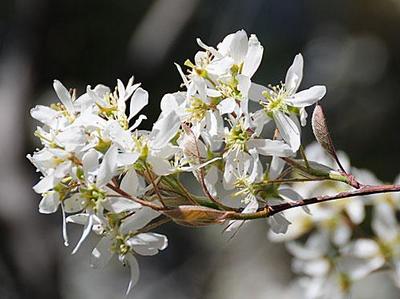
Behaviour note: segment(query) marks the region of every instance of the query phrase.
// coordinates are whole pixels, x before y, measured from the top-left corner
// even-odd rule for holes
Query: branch
[[[148,201],[132,196],[118,187],[115,186],[111,184],[107,184],[107,188],[108,187],[123,197],[134,201],[142,205],[153,209],[157,211],[163,210],[164,208],[158,205]]]
[[[326,172],[322,172],[316,169],[306,167],[294,160],[286,157],[281,157],[285,162],[293,167],[313,176],[320,178],[326,179],[327,180],[331,180],[345,183],[357,189],[361,188],[362,186],[356,179],[353,175],[340,171],[341,172],[336,171]]]
[[[255,219],[266,218],[278,213],[289,209],[303,206],[313,204],[329,201],[346,198],[360,196],[376,194],[394,192],[400,192],[400,185],[386,185],[374,186],[364,185],[359,189],[351,191],[343,192],[330,196],[326,195],[309,198],[270,206],[266,206],[253,213],[240,213],[231,211],[226,215],[226,219],[245,220],[251,220]]]
[[[328,195],[318,196],[306,199],[270,206],[268,216],[271,216],[279,212],[289,209],[302,206],[318,203],[340,199],[352,197],[368,195],[384,193],[395,192],[400,192],[400,185],[382,185],[376,186],[364,185],[359,189],[351,191],[341,192],[335,195],[330,196]]]

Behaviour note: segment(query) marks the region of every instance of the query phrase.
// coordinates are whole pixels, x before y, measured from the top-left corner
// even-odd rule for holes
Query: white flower
[[[298,54],[287,72],[284,84],[273,87],[270,89],[253,83],[250,89],[250,99],[260,102],[269,116],[273,118],[282,137],[291,147],[296,152],[301,144],[300,135],[300,125],[297,118],[297,114],[301,116],[301,123],[304,127],[306,123],[306,116],[305,107],[309,106],[322,99],[326,92],[325,86],[314,86],[303,91],[297,92],[303,76],[303,58],[301,54]]]
[[[135,254],[147,256],[151,256],[156,254],[167,247],[168,243],[166,236],[155,233],[142,233],[138,232],[160,214],[149,208],[143,207],[131,216],[124,220],[119,228],[105,233],[103,237],[92,252],[91,259],[91,267],[98,268],[105,266],[115,253],[121,262],[128,265],[130,268],[131,275],[127,290],[127,294],[131,291],[132,287],[137,283],[139,276],[139,269]]]

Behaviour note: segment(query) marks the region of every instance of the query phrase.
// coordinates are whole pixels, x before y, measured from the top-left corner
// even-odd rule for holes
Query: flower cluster
[[[60,209],[63,217],[64,244],[68,245],[66,223],[75,223],[83,226],[82,236],[71,253],[76,253],[91,232],[101,239],[91,255],[91,266],[102,267],[115,255],[132,269],[128,292],[138,279],[137,255],[154,255],[167,247],[167,237],[152,231],[171,220],[180,225],[199,226],[214,224],[226,224],[225,233],[235,233],[248,219],[267,218],[273,239],[293,240],[309,232],[309,237],[304,245],[290,241],[287,248],[295,255],[294,270],[308,275],[302,281],[302,285],[318,285],[307,298],[320,298],[318,293],[335,273],[340,273],[342,289],[348,289],[352,281],[388,263],[399,270],[399,239],[394,204],[385,197],[368,202],[375,212],[371,230],[377,235],[372,239],[357,238],[354,232],[364,221],[366,201],[362,197],[349,201],[308,207],[305,199],[320,192],[328,196],[335,193],[360,187],[354,176],[345,172],[331,144],[322,122],[317,117],[317,138],[340,165],[341,170],[336,170],[325,154],[313,146],[305,151],[301,143],[301,127],[307,124],[306,107],[316,104],[325,96],[325,86],[315,86],[298,92],[303,75],[303,56],[298,54],[288,69],[284,83],[265,87],[251,81],[261,62],[264,48],[256,37],[241,30],[227,36],[214,48],[197,39],[201,50],[196,53],[193,60],[186,60],[183,67],[176,65],[183,82],[181,90],[164,95],[161,101],[161,114],[150,131],[138,129],[145,116],[139,113],[149,102],[149,94],[131,79],[125,86],[119,79],[114,91],[103,85],[88,86],[85,93],[77,97],[75,90],[68,91],[58,80],[53,85],[60,102],[48,106],[37,106],[31,110],[31,116],[43,124],[35,132],[43,147],[27,157],[43,175],[33,189],[43,196],[38,208],[41,213],[53,213]],[[368,266],[357,268],[357,273],[336,270],[343,256],[362,261]],[[194,176],[203,194],[192,194],[179,178],[185,174]],[[353,174],[365,176],[365,172],[352,169]],[[264,136],[268,128],[274,132],[268,137]],[[289,209],[303,205],[303,209]]]

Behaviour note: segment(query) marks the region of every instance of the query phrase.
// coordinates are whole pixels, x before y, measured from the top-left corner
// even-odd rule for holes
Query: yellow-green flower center
[[[244,151],[248,150],[246,145],[251,136],[249,132],[245,129],[243,123],[239,123],[232,127],[230,131],[226,137],[226,145],[229,150],[235,150]]]
[[[205,116],[210,107],[207,103],[203,102],[201,99],[194,97],[193,97],[190,102],[190,106],[191,107],[187,108],[187,112],[191,114],[190,119],[196,121],[201,121]]]

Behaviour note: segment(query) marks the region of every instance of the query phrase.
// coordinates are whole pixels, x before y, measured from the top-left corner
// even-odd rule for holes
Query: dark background
[[[71,248],[62,248],[60,215],[40,215],[37,211],[39,198],[30,188],[39,179],[24,156],[38,146],[32,134],[36,125],[30,118],[29,109],[38,103],[45,104],[57,100],[51,88],[53,79],[58,78],[68,87],[75,87],[83,93],[87,84],[101,83],[114,87],[117,77],[126,82],[132,74],[150,93],[150,105],[144,110],[150,119],[143,124],[149,129],[159,113],[159,102],[163,94],[179,90],[180,78],[173,64],[177,62],[182,65],[186,58],[192,58],[198,49],[195,38],[200,36],[206,44],[215,45],[226,35],[242,28],[256,34],[265,48],[264,60],[254,80],[265,85],[283,80],[295,54],[302,52],[306,61],[303,87],[324,83],[329,91],[323,102],[336,146],[350,155],[353,165],[373,170],[381,180],[390,181],[399,173],[400,157],[400,144],[398,135],[400,103],[399,95],[400,67],[400,0],[275,1],[269,0],[238,1],[186,0],[131,1],[71,0],[0,0],[0,280],[0,298],[122,298],[128,278],[127,271],[114,262],[103,271],[91,271],[88,266],[88,256],[96,240],[91,240],[77,256],[69,256]],[[232,241],[223,240],[220,228],[190,229],[170,225],[160,230],[169,234],[170,247],[157,257],[140,259],[142,277],[134,293],[136,298],[241,298],[251,294],[252,298],[299,298],[287,292],[286,284],[290,278],[288,257],[281,246],[271,245],[266,239],[266,222],[258,222],[249,226]],[[392,289],[381,285],[359,297],[376,296]],[[312,142],[311,129],[306,127],[303,138],[305,143]]]

